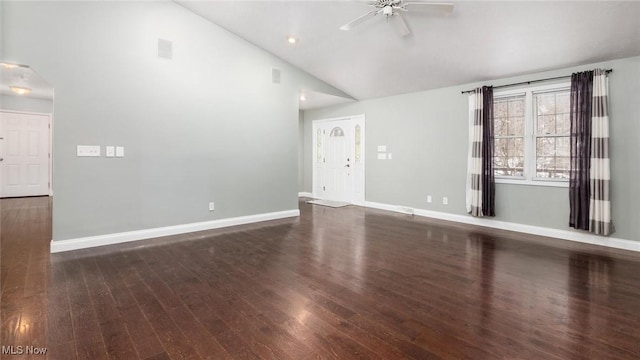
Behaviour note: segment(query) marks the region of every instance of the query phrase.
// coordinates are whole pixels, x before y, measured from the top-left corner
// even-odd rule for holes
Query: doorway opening
[[[365,115],[357,115],[348,117],[313,121],[312,151],[313,155],[312,179],[313,197],[319,199],[345,202],[358,205],[365,205]]]
[[[52,196],[52,139],[53,103],[53,88],[28,66],[0,62],[2,84],[8,84],[0,89],[0,198],[43,196]]]

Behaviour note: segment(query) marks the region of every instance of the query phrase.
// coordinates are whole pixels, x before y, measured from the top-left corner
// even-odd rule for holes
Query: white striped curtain
[[[495,183],[493,171],[493,149],[494,145],[493,124],[493,87],[485,87],[476,89],[469,97],[469,141],[466,198],[466,204],[467,212],[473,216],[495,216]]]
[[[469,95],[469,148],[467,162],[467,212],[474,216],[482,216],[482,103],[482,90],[476,90]]]
[[[482,118],[483,106],[483,95],[481,89],[478,89],[469,95],[469,137],[468,160],[466,194],[466,208],[468,213],[474,216],[482,216],[482,152],[483,130]]]
[[[609,188],[610,184],[609,130],[608,101],[608,78],[605,70],[599,69],[595,69],[593,77],[593,86],[591,110],[592,111],[591,126],[590,184],[589,221],[589,231],[601,235],[609,235],[615,231],[611,217],[611,205]]]

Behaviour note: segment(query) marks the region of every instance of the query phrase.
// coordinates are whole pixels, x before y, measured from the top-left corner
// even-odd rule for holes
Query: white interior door
[[[0,111],[0,197],[15,197],[49,195],[49,132],[50,116],[45,114],[33,114],[6,112]]]

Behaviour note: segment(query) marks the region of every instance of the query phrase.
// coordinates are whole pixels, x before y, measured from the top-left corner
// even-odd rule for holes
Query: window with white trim
[[[554,186],[568,186],[570,153],[569,148],[570,122],[569,112],[570,104],[570,83],[528,88],[494,93],[494,173],[497,183],[507,183]]]

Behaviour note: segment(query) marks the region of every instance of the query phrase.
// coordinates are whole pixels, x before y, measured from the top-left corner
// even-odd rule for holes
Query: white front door
[[[351,203],[353,195],[353,178],[351,169],[352,159],[353,158],[350,131],[350,126],[344,126],[350,124],[344,124],[331,122],[326,124],[326,157],[325,172],[326,176],[325,181],[325,198],[330,200],[343,201]]]
[[[17,113],[0,111],[0,197],[15,197],[49,195],[49,132],[50,116],[45,114],[37,114]]]
[[[313,121],[313,194],[315,198],[347,202],[360,205],[364,204],[364,116],[354,116],[350,118]]]

